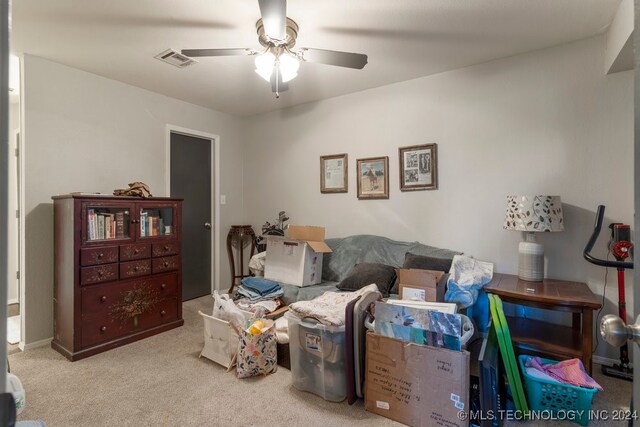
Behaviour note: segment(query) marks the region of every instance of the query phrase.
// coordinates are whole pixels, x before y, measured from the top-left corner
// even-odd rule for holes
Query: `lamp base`
[[[536,282],[543,281],[544,277],[544,250],[542,244],[535,242],[535,238],[532,233],[527,234],[527,241],[520,242],[519,247],[519,257],[518,274],[519,278],[523,280]]]

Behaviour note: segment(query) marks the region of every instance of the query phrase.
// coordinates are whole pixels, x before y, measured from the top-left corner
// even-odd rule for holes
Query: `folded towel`
[[[248,298],[252,300],[258,300],[275,299],[284,295],[284,291],[280,288],[269,293],[261,294],[257,292],[252,289],[247,288],[242,284],[236,287],[236,294],[242,297]]]
[[[530,357],[526,363],[526,367],[532,367],[546,374],[562,383],[581,387],[592,388],[596,388],[602,391],[603,389],[596,381],[587,374],[581,360],[576,358],[562,361],[554,364],[543,364],[542,360],[538,357]]]
[[[250,277],[252,276],[243,278],[241,282],[244,287],[252,290],[261,295],[269,294],[281,288],[278,282],[273,281],[259,277]]]

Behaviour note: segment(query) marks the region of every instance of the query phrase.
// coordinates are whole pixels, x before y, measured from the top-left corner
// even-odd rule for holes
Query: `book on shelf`
[[[148,215],[146,211],[141,211],[140,216],[140,236],[145,237],[147,236],[148,220]]]
[[[109,214],[105,214],[104,216],[105,220],[105,233],[104,238],[106,239],[110,239],[111,237],[112,219],[110,215]]]
[[[97,234],[96,238],[99,239],[104,239],[105,237],[105,216],[102,214],[97,214],[97,223],[98,225],[97,230]]]
[[[123,211],[119,211],[115,213],[115,238],[123,238],[125,237],[124,228],[124,213]]]
[[[88,240],[95,240],[96,238],[96,220],[95,213],[94,209],[88,209],[87,211],[88,227],[87,231],[88,233]]]

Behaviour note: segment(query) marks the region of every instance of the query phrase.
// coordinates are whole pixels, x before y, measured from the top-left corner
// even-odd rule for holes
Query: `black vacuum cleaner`
[[[629,269],[633,269],[633,262],[626,262],[625,260],[632,257],[633,245],[630,240],[630,226],[620,223],[610,223],[611,235],[609,250],[616,260],[604,260],[593,257],[590,253],[600,233],[604,214],[605,206],[599,205],[597,211],[595,224],[593,233],[588,241],[583,253],[584,258],[589,262],[599,266],[616,268],[618,281],[618,302],[619,316],[625,324],[627,323],[625,293],[625,287],[624,270]],[[629,359],[628,346],[625,342],[620,348],[620,364],[615,364],[612,366],[602,366],[602,373],[606,375],[623,379],[633,382],[633,370],[629,366]]]

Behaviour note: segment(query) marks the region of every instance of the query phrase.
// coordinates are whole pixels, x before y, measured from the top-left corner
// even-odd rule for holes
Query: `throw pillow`
[[[355,265],[347,277],[338,284],[337,289],[345,291],[354,291],[373,283],[377,285],[378,289],[382,293],[384,297],[388,297],[390,289],[396,278],[396,272],[394,267],[376,263],[361,263]]]
[[[447,273],[449,272],[452,263],[452,259],[440,258],[418,255],[408,252],[406,252],[403,268],[410,269],[410,268],[417,269],[421,269],[441,271]]]
[[[441,271],[448,273],[451,267],[452,259],[444,258],[439,258],[414,254],[409,252],[406,252],[403,268],[410,269],[421,269]],[[399,284],[396,280],[390,291],[393,295],[399,293]]]

